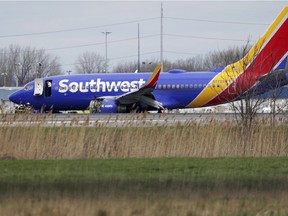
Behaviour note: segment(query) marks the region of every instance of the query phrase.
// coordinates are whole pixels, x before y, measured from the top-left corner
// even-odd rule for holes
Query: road
[[[51,126],[69,126],[76,127],[85,126],[92,127],[96,126],[105,127],[116,127],[135,126],[139,127],[160,126],[164,125],[169,126],[196,124],[205,124],[212,121],[216,123],[229,121],[231,122],[235,122],[235,116],[231,113],[200,113],[178,114],[149,114],[145,113],[143,114],[29,114],[6,114],[0,115],[0,126],[29,126],[33,125],[50,127]],[[288,121],[288,114],[278,114],[276,118],[280,121]],[[258,114],[259,118],[267,119],[271,116],[268,114]]]

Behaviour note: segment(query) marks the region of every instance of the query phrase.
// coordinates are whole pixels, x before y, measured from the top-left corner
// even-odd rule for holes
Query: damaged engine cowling
[[[100,112],[103,113],[125,113],[129,112],[129,111],[126,105],[120,104],[117,100],[113,99],[105,99],[100,102],[101,103]]]

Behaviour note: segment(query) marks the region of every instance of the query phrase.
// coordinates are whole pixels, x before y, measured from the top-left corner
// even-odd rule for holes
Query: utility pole
[[[162,72],[164,67],[163,64],[163,10],[162,1],[161,3],[161,27],[160,42],[160,63],[162,64],[162,68],[161,70]]]
[[[105,73],[107,73],[108,64],[107,51],[107,35],[112,33],[113,32],[104,31],[106,32],[102,32],[102,34],[105,34]]]
[[[138,25],[138,72],[140,72],[140,35],[139,22]]]

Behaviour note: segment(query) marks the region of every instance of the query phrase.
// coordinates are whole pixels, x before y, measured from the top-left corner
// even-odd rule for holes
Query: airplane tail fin
[[[230,101],[246,91],[255,85],[259,78],[264,76],[275,69],[288,54],[288,5],[280,13],[264,34],[259,39],[245,56],[239,61],[227,66],[212,79],[210,83],[213,84],[221,83],[218,89],[209,88],[209,84],[189,105],[189,107],[193,107],[208,106],[223,103],[223,100]]]
[[[258,78],[264,76],[268,73],[275,69],[276,66],[287,56],[288,52],[288,7],[285,7],[280,13],[264,34],[254,45],[246,55],[242,59],[235,63],[229,65],[220,73],[227,73],[233,81],[236,77],[237,78],[246,83],[245,87],[249,88],[254,85]],[[241,80],[241,76],[243,76]]]

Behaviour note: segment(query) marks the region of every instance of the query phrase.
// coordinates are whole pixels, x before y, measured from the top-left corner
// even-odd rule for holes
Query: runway
[[[234,113],[197,113],[177,114],[173,113],[165,114],[160,114],[142,113],[140,114],[16,114],[6,114],[0,115],[0,126],[33,126],[58,127],[56,126],[79,127],[83,126],[90,127],[126,127],[130,126],[137,127],[166,126],[182,126],[194,124],[204,125],[208,123],[215,122],[215,124],[220,124],[226,122],[237,123]],[[277,114],[276,119],[282,122],[288,122],[288,114]],[[271,114],[266,114],[262,113],[258,114],[258,118],[261,118],[264,122],[270,118],[271,118]]]

